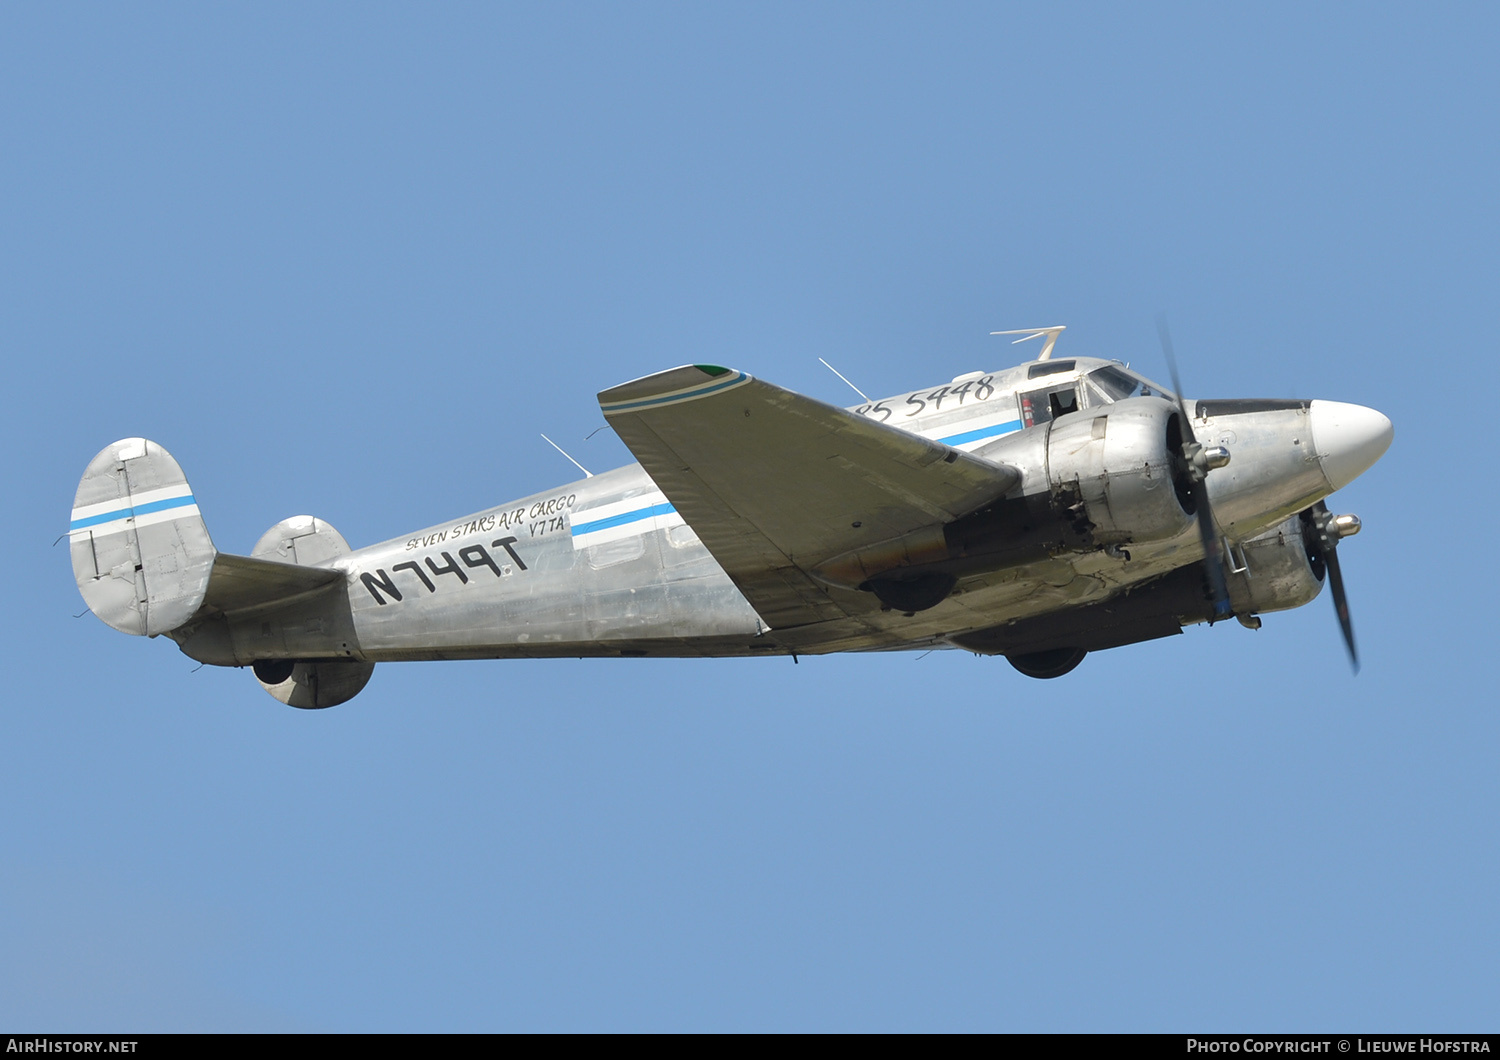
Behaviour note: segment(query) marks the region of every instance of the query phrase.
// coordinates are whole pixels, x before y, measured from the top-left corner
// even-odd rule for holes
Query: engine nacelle
[[[1148,396],[1116,402],[1092,417],[1082,414],[1063,416],[1051,422],[1047,444],[1048,478],[1055,506],[1078,515],[1078,505],[1091,527],[1092,540],[1099,545],[1157,541],[1175,537],[1192,525],[1194,512],[1190,486],[1179,465],[1183,437],[1179,411],[1170,401]]]
[[[350,660],[303,661],[285,660],[262,660],[253,664],[253,670],[258,681],[267,692],[282,703],[302,709],[320,709],[341,704],[356,696],[367,684],[373,672],[375,663]]]
[[[1226,558],[1228,562],[1227,581],[1232,605],[1235,612],[1243,615],[1292,609],[1312,601],[1319,594],[1325,574],[1324,565],[1306,536],[1310,532],[1301,515],[1290,517],[1272,529],[1234,547]]]
[[[1170,539],[1192,529],[1194,508],[1191,485],[1181,461],[1183,434],[1178,407],[1159,397],[1120,400],[1092,415],[1076,412],[1007,436],[975,451],[977,455],[1020,472],[1020,483],[995,503],[941,526],[934,525],[830,560],[816,569],[817,576],[833,586],[873,590],[887,606],[904,611],[921,611],[940,603],[963,576],[1046,560],[1060,552],[1088,552],[1105,546]]]
[[[951,637],[950,643],[980,654],[1007,654],[1022,672],[1034,677],[1055,677],[1072,670],[1085,653],[1178,634],[1186,626],[1211,620],[1214,612],[1200,564],[1189,564],[1153,582],[1132,588],[1108,600]],[[1295,515],[1271,530],[1236,547],[1227,579],[1234,611],[1241,615],[1289,609],[1310,602],[1320,591],[1323,573],[1304,535],[1305,522]]]

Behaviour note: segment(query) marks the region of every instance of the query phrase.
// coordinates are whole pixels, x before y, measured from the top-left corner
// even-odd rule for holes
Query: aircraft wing
[[[777,387],[731,369],[708,365],[675,368],[600,392],[600,407],[621,438],[766,622],[776,629],[842,617],[847,613],[813,572],[835,557],[928,530],[940,540],[942,525],[993,502],[1019,482],[1017,471]]]

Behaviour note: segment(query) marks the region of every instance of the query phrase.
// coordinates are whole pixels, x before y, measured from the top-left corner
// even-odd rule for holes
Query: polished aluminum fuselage
[[[829,586],[846,618],[771,630],[639,465],[630,465],[323,561],[346,574],[340,585],[290,604],[230,615],[180,641],[188,655],[221,664],[246,664],[262,658],[349,659],[368,661],[581,656],[727,656],[948,647],[950,637],[1112,597],[1202,559],[1199,534],[1190,521],[1169,538],[1119,549],[1058,549],[962,577],[955,593],[933,608],[913,614],[885,609],[871,593]],[[1227,446],[1234,459],[1206,479],[1220,530],[1232,546],[1266,533],[1333,490],[1314,440],[1307,403],[1287,402],[1272,410],[1248,403],[1200,402],[1193,424],[1200,443]],[[1049,491],[1047,433],[1082,421],[1108,399],[1080,382],[1079,409],[1028,427],[1022,396],[1037,385],[1025,365],[854,407],[855,413],[1020,468],[1019,498]],[[1048,374],[1044,382],[1058,386],[1111,362],[1079,358],[1071,373]]]

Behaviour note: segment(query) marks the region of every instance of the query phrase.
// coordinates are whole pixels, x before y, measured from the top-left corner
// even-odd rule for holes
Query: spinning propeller
[[[1359,664],[1348,603],[1336,549],[1339,540],[1359,532],[1362,524],[1356,515],[1333,515],[1323,502],[1319,501],[1313,507],[1302,513],[1303,538],[1314,573],[1322,580],[1325,569],[1344,639],[1354,671],[1358,672]]]
[[[1185,488],[1190,500],[1191,513],[1195,514],[1204,551],[1204,566],[1213,604],[1213,622],[1232,616],[1218,533],[1211,511],[1206,482],[1207,471],[1226,466],[1230,461],[1229,451],[1221,446],[1205,447],[1198,443],[1192,429],[1190,415],[1183,397],[1172,343],[1164,314],[1157,316],[1157,326],[1179,408],[1182,437],[1174,474],[1180,484],[1179,497]]]
[[[1186,491],[1196,518],[1204,551],[1204,567],[1213,603],[1214,622],[1232,615],[1219,537],[1212,515],[1205,481],[1208,471],[1228,465],[1231,455],[1223,446],[1205,447],[1196,441],[1182,390],[1169,330],[1164,314],[1157,317],[1158,330],[1180,411],[1182,438],[1174,472],[1179,481],[1179,496]],[[1344,583],[1336,551],[1339,540],[1358,533],[1362,525],[1356,515],[1333,515],[1321,500],[1301,514],[1304,544],[1314,573],[1321,582],[1326,572],[1337,616],[1354,671],[1358,673],[1359,663]]]

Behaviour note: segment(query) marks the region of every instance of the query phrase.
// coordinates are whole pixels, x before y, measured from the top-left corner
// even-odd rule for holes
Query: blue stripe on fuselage
[[[671,503],[661,503],[653,506],[590,522],[572,525],[572,533],[577,536],[626,524],[659,515],[671,514],[676,511]]]
[[[1020,420],[1014,420],[1001,424],[982,428],[937,439],[941,443],[949,445],[958,445],[1011,433],[1020,429]]]

